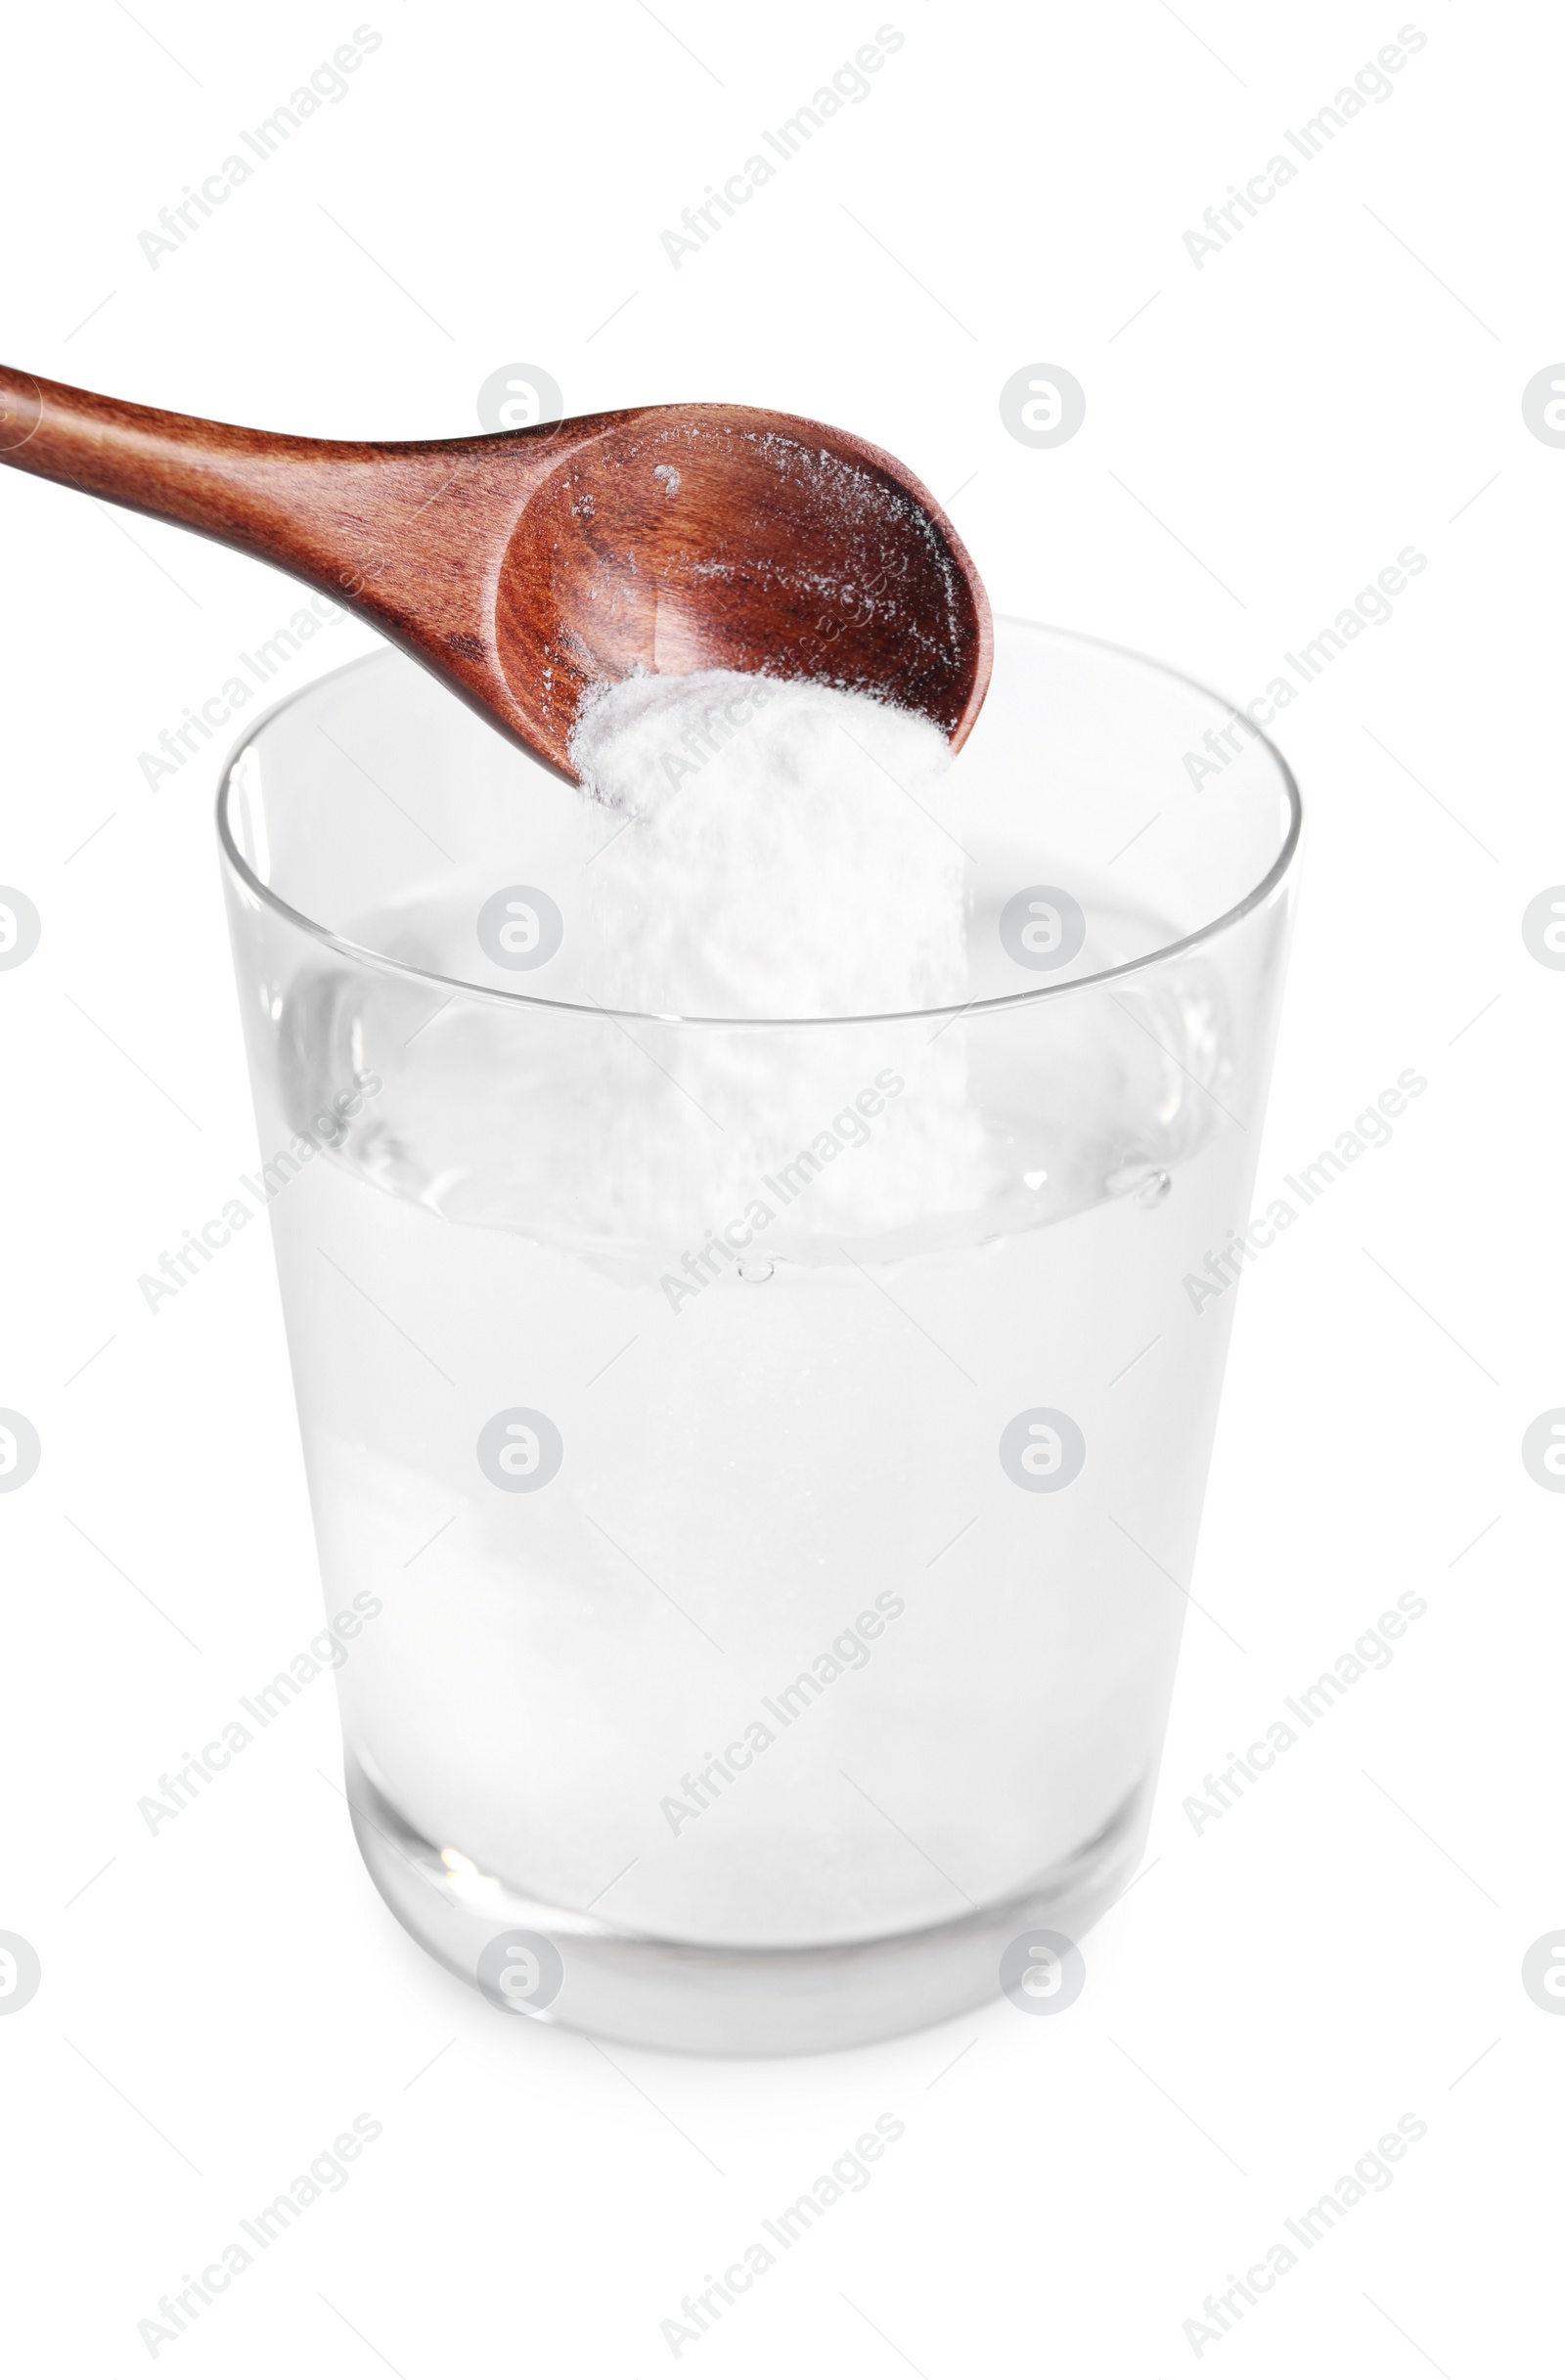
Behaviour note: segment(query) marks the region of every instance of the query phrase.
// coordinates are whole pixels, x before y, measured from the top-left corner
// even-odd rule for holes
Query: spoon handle
[[[345,443],[277,435],[121,402],[0,366],[0,462],[240,548],[352,601],[363,595],[372,576],[382,577],[388,535],[461,467],[451,441],[428,446]]]
[[[598,417],[533,431],[421,443],[339,442],[272,434],[118,401],[0,366],[0,463],[189,529],[253,555],[325,592],[449,681],[461,695],[531,749],[534,739],[495,645],[492,574],[530,494],[576,443],[603,427]]]

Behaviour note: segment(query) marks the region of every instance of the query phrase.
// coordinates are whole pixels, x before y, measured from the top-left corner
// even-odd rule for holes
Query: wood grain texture
[[[989,685],[992,626],[984,589],[957,534],[927,492],[890,456],[852,435],[790,416],[727,405],[670,405],[590,416],[497,435],[423,443],[349,443],[275,435],[115,401],[0,367],[0,462],[182,526],[252,554],[322,590],[368,621],[561,775],[573,777],[567,743],[585,689],[642,669],[670,675],[717,667],[814,680],[874,694],[929,717],[960,747]],[[77,633],[90,648],[95,624],[84,617]]]

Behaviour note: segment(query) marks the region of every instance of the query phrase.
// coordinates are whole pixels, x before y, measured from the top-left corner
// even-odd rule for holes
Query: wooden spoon
[[[280,436],[123,403],[0,367],[0,462],[183,526],[258,556],[343,601],[560,774],[573,779],[568,742],[584,691],[640,670],[678,675],[713,667],[825,682],[875,695],[929,717],[960,748],[985,698],[991,667],[991,616],[981,582],[955,530],[925,489],[890,456],[857,437],[797,418],[746,407],[699,404],[632,408],[494,435],[415,444],[353,443]]]

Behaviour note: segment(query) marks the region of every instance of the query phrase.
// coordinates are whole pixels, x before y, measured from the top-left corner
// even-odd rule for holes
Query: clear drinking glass
[[[1003,1988],[1039,1930],[1075,1940],[1130,1879],[1143,1840],[1186,1598],[1233,1300],[1218,1293],[1247,1223],[1299,845],[1299,796],[1283,761],[1220,699],[1142,660],[1058,632],[1002,621],[988,705],[918,832],[951,833],[970,855],[969,1000],[961,1010],[782,1023],[617,1013],[595,998],[592,863],[615,824],[390,651],[340,669],[271,712],[238,747],[219,793],[218,833],[328,1617],[337,1629],[349,1800],[370,1873],[415,1938],[502,2007],[648,2044],[729,2052],[826,2049],[935,2020]]]

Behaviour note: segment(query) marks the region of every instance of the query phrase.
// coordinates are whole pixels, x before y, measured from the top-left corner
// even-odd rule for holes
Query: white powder
[[[967,999],[965,854],[941,821],[950,748],[933,725],[862,696],[755,674],[632,677],[587,705],[571,747],[582,779],[580,878],[559,886],[572,974],[560,991],[577,1007],[555,1012],[534,1040],[459,1002],[414,1045],[437,1078],[448,1153],[469,1118],[506,1165],[454,1163],[438,1193],[443,1210],[479,1222],[525,1216],[527,1230],[628,1279],[654,1283],[711,1232],[744,1217],[750,1262],[841,1263],[840,1244],[889,1247],[982,1210],[991,1172],[985,1130],[969,1094],[965,1032],[934,1032],[921,1012]],[[404,1159],[388,1137],[391,1175]]]
[[[964,855],[940,818],[940,779],[952,754],[934,724],[868,697],[814,683],[710,670],[687,676],[637,676],[605,688],[584,707],[570,750],[587,791],[626,821],[589,869],[594,997],[614,1007],[710,1017],[787,1018],[882,1014],[961,1003],[966,992]]]

